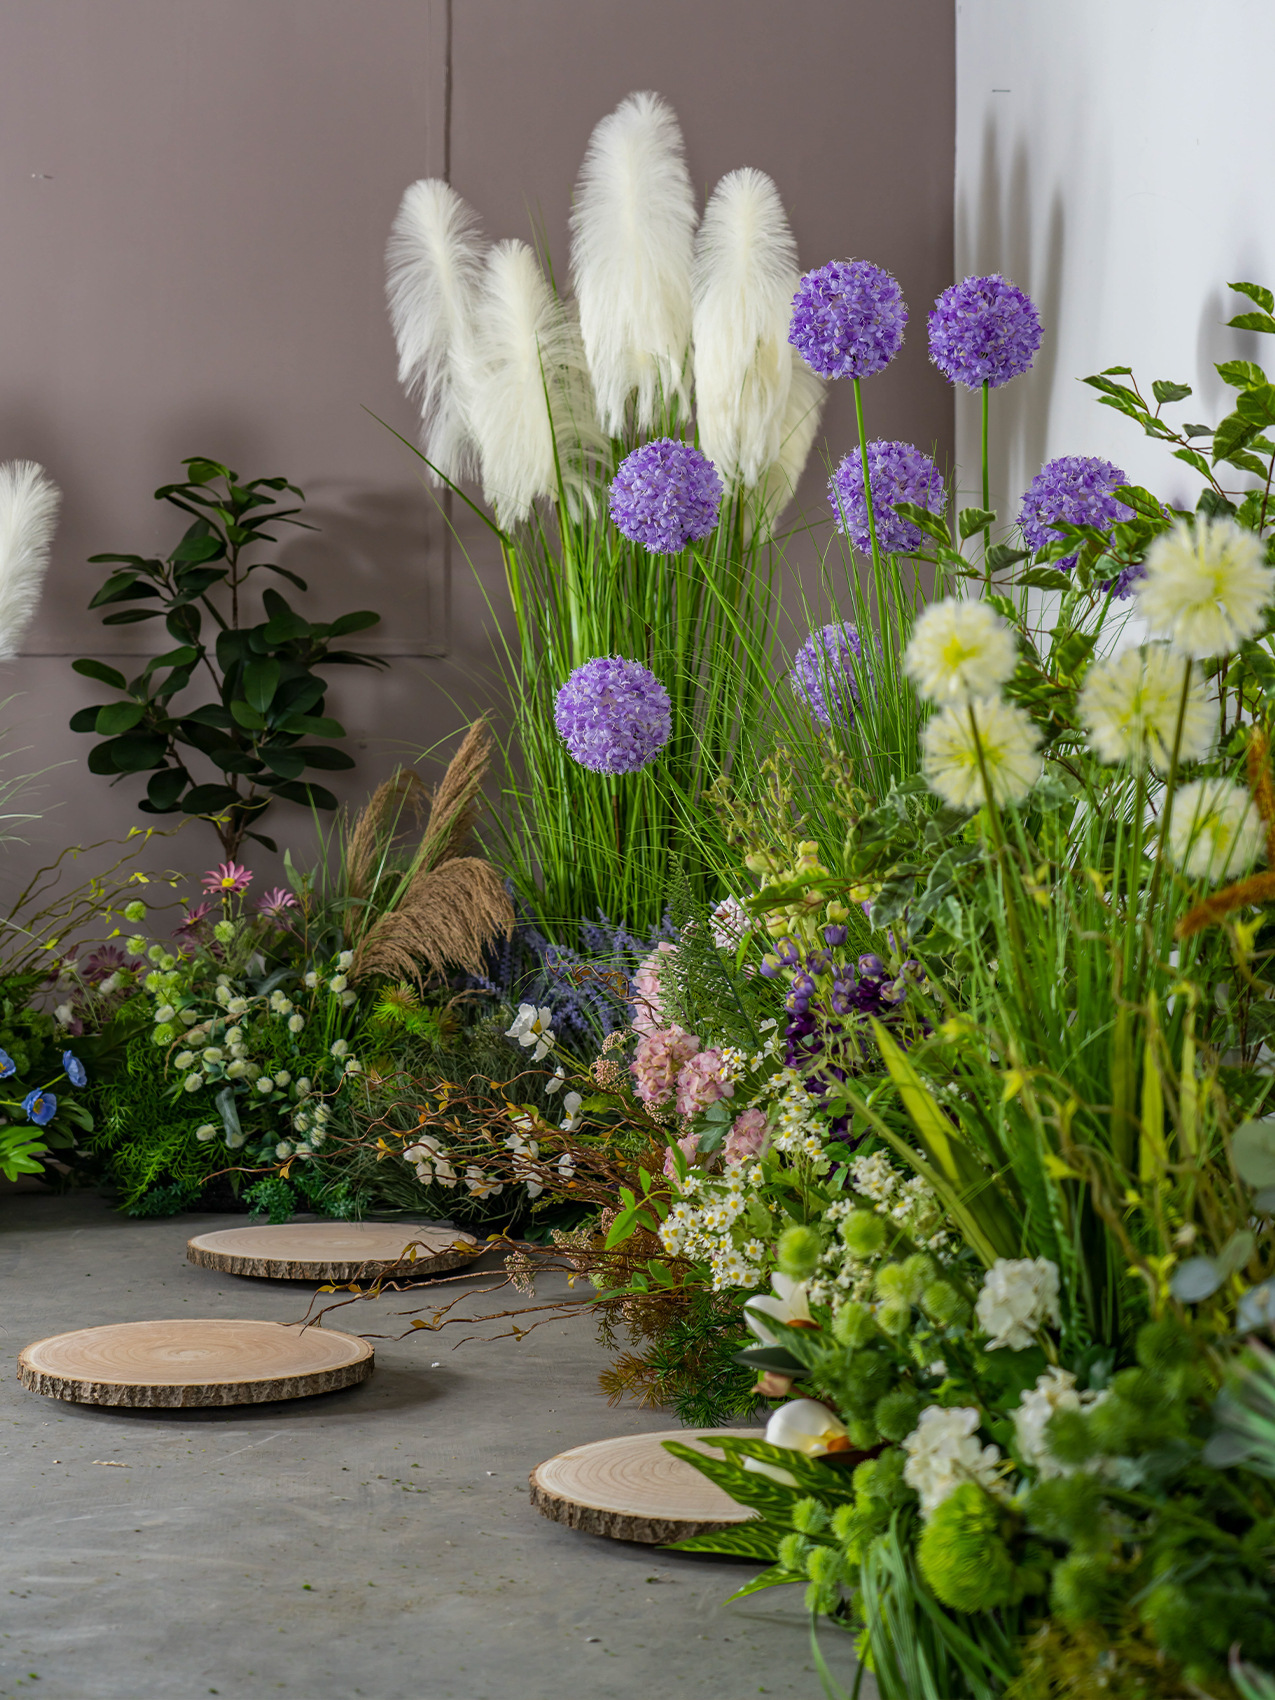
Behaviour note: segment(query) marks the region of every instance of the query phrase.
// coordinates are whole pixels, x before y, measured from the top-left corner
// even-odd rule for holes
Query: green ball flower
[[[126,905],[123,911],[125,919],[134,924],[143,922],[146,918],[148,913],[146,904],[139,900],[133,900]]]
[[[888,1440],[900,1442],[915,1429],[922,1404],[920,1397],[909,1387],[901,1386],[884,1395],[877,1403],[873,1412],[873,1420],[881,1435]]]
[[[861,1209],[853,1212],[842,1221],[840,1232],[843,1242],[854,1258],[863,1260],[878,1254],[884,1247],[887,1235],[886,1224],[873,1212]]]
[[[213,930],[215,939],[221,944],[229,944],[234,940],[236,933],[234,922],[223,920],[216,923]]]
[[[779,1237],[776,1246],[776,1256],[780,1271],[794,1280],[806,1280],[815,1273],[822,1250],[822,1245],[819,1234],[812,1228],[795,1225],[785,1230]]]
[[[829,1519],[826,1508],[817,1500],[808,1496],[796,1502],[792,1508],[790,1515],[795,1528],[804,1535],[811,1535],[820,1533],[827,1528]]]
[[[1001,1531],[1005,1516],[1004,1511],[977,1482],[963,1482],[935,1509],[920,1536],[917,1552],[921,1573],[939,1600],[955,1609],[969,1614],[986,1611],[1010,1603],[1014,1592],[1014,1563]]]
[[[799,1533],[791,1533],[784,1536],[778,1544],[777,1555],[778,1564],[790,1573],[804,1574],[806,1554],[809,1549],[809,1542]]]
[[[844,1306],[836,1313],[833,1324],[833,1333],[839,1343],[853,1350],[865,1344],[877,1331],[875,1319],[867,1306],[852,1301]]]
[[[1059,1616],[1072,1623],[1080,1623],[1101,1617],[1108,1598],[1111,1579],[1107,1563],[1100,1554],[1078,1550],[1070,1553],[1054,1570],[1051,1591],[1051,1606]]]
[[[960,1325],[968,1316],[968,1307],[955,1288],[946,1281],[936,1280],[926,1286],[920,1296],[921,1307],[928,1318],[940,1327],[952,1327]]]

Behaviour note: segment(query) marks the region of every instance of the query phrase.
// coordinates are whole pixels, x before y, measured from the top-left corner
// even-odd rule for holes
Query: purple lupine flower
[[[1029,369],[1043,338],[1043,328],[1035,304],[1020,288],[996,273],[983,277],[969,277],[941,293],[928,317],[930,358],[949,381],[975,390],[985,383],[996,389]]]
[[[863,655],[858,630],[850,623],[831,623],[811,632],[798,651],[788,679],[793,693],[824,726],[831,726],[834,720],[845,728],[854,724],[855,712],[861,700],[853,662]]]
[[[634,773],[651,762],[668,741],[671,730],[670,696],[662,683],[640,663],[614,656],[591,660],[573,671],[557,695],[554,722],[571,756],[584,767],[601,774]]]
[[[880,371],[895,357],[902,343],[908,314],[898,282],[891,274],[867,261],[834,261],[801,277],[795,296],[788,340],[808,366],[823,379],[868,377]]]
[[[693,540],[705,539],[716,526],[723,488],[714,464],[694,447],[669,437],[643,444],[624,458],[610,487],[610,516],[623,535],[656,554],[678,554]]]
[[[1059,521],[1075,526],[1088,526],[1107,533],[1114,524],[1132,519],[1132,510],[1112,496],[1111,492],[1128,481],[1125,473],[1108,461],[1095,457],[1063,456],[1046,463],[1023,495],[1018,521],[1025,542],[1032,551],[1043,549],[1063,535],[1054,528]],[[1073,553],[1053,563],[1062,571],[1074,566],[1078,554]]]
[[[894,504],[904,500],[939,514],[945,510],[946,494],[943,477],[933,459],[908,443],[877,440],[869,442],[867,450],[873,514],[879,548],[886,554],[911,554],[921,547],[922,534],[917,526],[895,514]],[[856,450],[841,461],[829,484],[830,499],[838,527],[858,550],[867,553],[872,545],[863,490],[862,455]]]

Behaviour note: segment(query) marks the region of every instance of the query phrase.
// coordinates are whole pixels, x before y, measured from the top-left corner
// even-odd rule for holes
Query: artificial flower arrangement
[[[1252,869],[1275,854],[1275,794],[1269,762],[1274,587],[1269,502],[1275,394],[1255,362],[1220,365],[1237,405],[1216,429],[1165,422],[1187,387],[1158,381],[1150,403],[1124,368],[1090,382],[1206,480],[1196,509],[1174,509],[1101,460],[1069,456],[1044,468],[1022,500],[1018,541],[993,544],[987,506],[946,520],[946,499],[907,455],[860,452],[861,543],[880,591],[881,620],[818,627],[790,682],[827,742],[821,773],[777,753],[764,785],[720,798],[739,859],[729,937],[700,912],[634,977],[629,1037],[593,1066],[621,1062],[668,1150],[602,1213],[610,1253],[640,1234],[646,1259],[616,1303],[680,1285],[718,1293],[742,1310],[760,1344],[743,1354],[781,1405],[762,1440],[723,1442],[721,1460],[685,1453],[760,1517],[694,1544],[766,1560],[758,1586],[804,1581],[812,1609],[853,1630],[885,1697],[1267,1694],[1275,1516],[1271,1364],[1254,1343],[1275,1318],[1275,1122],[1269,1121],[1273,876]],[[1028,363],[1041,329],[1029,302],[1001,279],[973,279],[941,298],[931,319],[932,352],[951,377],[988,393]],[[805,337],[803,303],[854,381],[879,366],[891,292],[854,261],[802,281],[792,335]],[[568,1129],[538,1128],[537,1160],[583,1146],[593,1108],[584,1088]],[[900,550],[935,566],[939,591],[928,608],[898,596]],[[891,723],[916,735],[884,750],[865,734],[875,699],[903,692]],[[1259,285],[1240,285],[1257,309],[1231,322],[1275,334],[1275,299]],[[855,487],[843,465],[831,491],[840,524],[852,527]],[[1228,467],[1257,479],[1256,488],[1227,488]],[[562,1156],[536,1169],[547,1187]]]

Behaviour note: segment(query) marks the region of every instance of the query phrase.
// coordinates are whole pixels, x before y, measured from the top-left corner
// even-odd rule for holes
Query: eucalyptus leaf
[[[1248,1185],[1257,1189],[1275,1188],[1275,1120],[1253,1120],[1244,1121],[1235,1131],[1232,1137],[1232,1156],[1237,1172]]]
[[[1187,1260],[1174,1270],[1170,1282],[1170,1290],[1178,1301],[1185,1304],[1199,1303],[1213,1296],[1223,1284],[1225,1277],[1214,1261],[1206,1257],[1196,1257]]]

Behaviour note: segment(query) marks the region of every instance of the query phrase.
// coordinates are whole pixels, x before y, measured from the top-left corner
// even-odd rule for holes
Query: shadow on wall
[[[1016,520],[1021,493],[1044,462],[1058,355],[1057,329],[1063,308],[1065,217],[1061,191],[1054,189],[1045,211],[1033,200],[1028,145],[1022,136],[1014,140],[1006,163],[996,113],[989,109],[983,126],[977,192],[973,206],[966,197],[956,211],[959,236],[957,275],[1000,273],[1028,292],[1037,307],[1045,329],[1044,341],[1030,372],[992,395],[989,459],[992,504],[1005,530]],[[979,396],[957,388],[958,486],[961,504],[979,501]]]

